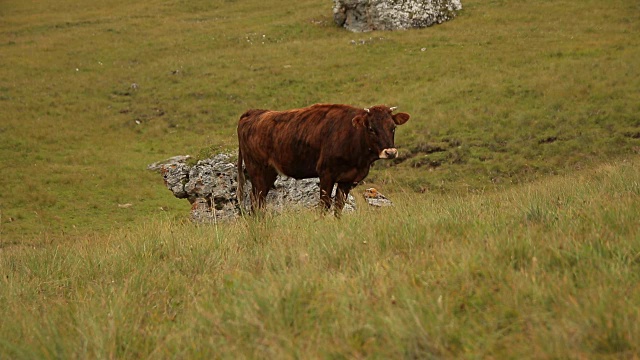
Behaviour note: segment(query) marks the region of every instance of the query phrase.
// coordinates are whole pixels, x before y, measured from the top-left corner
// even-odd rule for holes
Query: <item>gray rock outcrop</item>
[[[238,204],[236,195],[237,187],[237,168],[234,157],[229,154],[222,153],[207,159],[201,160],[194,165],[187,164],[188,156],[176,157],[149,165],[147,169],[158,171],[163,175],[165,185],[177,198],[186,199],[192,204],[191,219],[197,222],[209,222],[234,218],[240,214],[240,209],[248,210],[250,206],[249,194],[251,187],[250,180],[245,185],[246,196],[244,204]],[[297,207],[313,208],[319,205],[319,178],[300,180],[279,176],[267,197],[267,207],[276,211],[281,211],[286,208]],[[355,199],[350,194],[345,205],[344,212],[355,211]]]
[[[355,32],[362,32],[376,30],[399,30],[413,28],[423,28],[444,22],[453,19],[462,8],[461,0],[334,0],[333,14],[336,24]]]
[[[369,188],[365,190],[363,195],[368,205],[375,207],[385,207],[393,205],[392,201],[385,196],[379,192],[374,188]]]

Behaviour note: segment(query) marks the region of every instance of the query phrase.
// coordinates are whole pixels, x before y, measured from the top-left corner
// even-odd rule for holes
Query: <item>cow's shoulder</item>
[[[241,115],[240,119],[258,116],[270,110],[262,109],[250,109],[246,111]]]
[[[353,106],[344,104],[340,104],[322,103],[318,103],[308,107],[308,109],[314,109],[318,110],[323,109],[347,110],[355,109]]]

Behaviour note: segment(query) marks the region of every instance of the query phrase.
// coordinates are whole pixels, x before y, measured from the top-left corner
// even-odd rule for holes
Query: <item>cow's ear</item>
[[[357,128],[358,126],[362,126],[362,127],[366,126],[366,116],[364,115],[358,115],[352,119],[352,125]]]
[[[395,124],[400,125],[404,124],[405,123],[409,120],[410,116],[409,114],[401,112],[402,113],[398,113],[392,116],[395,123]]]

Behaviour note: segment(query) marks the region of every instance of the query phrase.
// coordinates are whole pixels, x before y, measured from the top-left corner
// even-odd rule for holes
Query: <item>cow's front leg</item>
[[[331,194],[335,183],[332,177],[326,176],[320,176],[320,205],[323,210],[328,211],[331,206]]]
[[[339,218],[340,217],[346,201],[350,191],[353,187],[353,183],[347,183],[341,182],[343,183],[338,183],[337,188],[335,199],[334,215]]]

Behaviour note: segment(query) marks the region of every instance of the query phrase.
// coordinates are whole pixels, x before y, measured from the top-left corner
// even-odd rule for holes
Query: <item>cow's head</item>
[[[370,151],[376,153],[380,159],[393,159],[398,155],[394,143],[395,128],[399,125],[406,123],[409,119],[410,115],[402,112],[394,115],[393,112],[396,108],[392,108],[382,105],[378,105],[367,109],[353,118],[352,122],[353,126],[364,132],[364,136]]]

